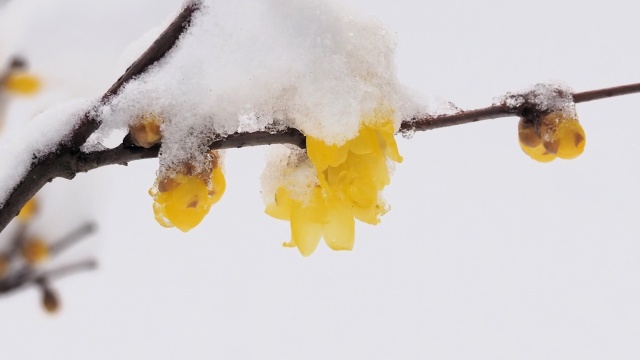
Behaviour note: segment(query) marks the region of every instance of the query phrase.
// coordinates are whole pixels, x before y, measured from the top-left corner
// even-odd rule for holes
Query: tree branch
[[[95,110],[110,101],[126,83],[145,72],[151,66],[162,59],[174,46],[192,20],[193,16],[200,8],[200,3],[196,1],[187,5],[179,15],[140,58],[129,67],[125,73],[103,96],[99,104],[82,117],[68,144],[62,144],[56,151],[38,159],[21,182],[13,190],[0,210],[0,233],[22,207],[43,185],[57,177],[72,179],[78,172],[85,172],[104,166],[115,164],[126,165],[129,161],[158,157],[159,146],[148,149],[134,147],[126,137],[122,144],[115,148],[85,154],[79,150],[89,137],[100,125],[100,120],[94,117]],[[486,108],[459,112],[446,115],[423,115],[413,117],[402,122],[400,130],[404,132],[423,131],[475,122],[484,120],[514,116],[527,116],[540,111],[539,104],[526,100],[526,94],[515,94],[525,100],[514,105],[506,100]],[[305,148],[305,135],[295,129],[284,129],[275,131],[245,132],[234,133],[215,141],[210,145],[210,149],[222,149],[285,143]],[[573,94],[573,100],[577,103],[640,92],[640,83]]]
[[[68,143],[62,144],[54,151],[35,160],[27,174],[12,191],[0,209],[0,233],[17,214],[24,204],[30,199],[47,183],[58,177],[72,179],[77,172],[74,167],[78,157],[82,157],[79,148],[84,144],[91,134],[97,130],[100,125],[100,120],[95,117],[93,109],[88,112],[78,121],[78,125],[71,135]],[[178,40],[189,26],[194,15],[201,7],[201,2],[193,1],[187,5],[171,24],[167,28],[154,42],[103,95],[100,102],[96,107],[106,103],[129,81],[139,76],[160,60],[174,47]]]
[[[35,265],[20,259],[20,247],[27,241],[25,232],[26,224],[21,224],[21,228],[17,233],[11,244],[12,248],[8,249],[4,254],[0,254],[4,259],[7,262],[5,266],[10,266],[9,271],[5,274],[0,275],[0,295],[11,293],[26,286],[49,281],[81,271],[91,270],[97,267],[96,261],[92,259],[60,266],[51,270],[43,271]],[[82,240],[95,231],[96,227],[94,222],[88,222],[83,225],[49,246],[49,260],[53,259],[66,250],[77,244]],[[17,265],[15,268],[10,264]]]
[[[464,124],[485,120],[514,116],[523,116],[528,113],[536,110],[537,104],[525,101],[517,106],[509,106],[505,100],[502,103],[480,109],[464,111],[449,115],[430,116],[430,115],[414,117],[402,123],[401,127],[401,131],[423,131]],[[637,93],[640,93],[640,83],[636,83],[626,85],[583,92],[572,94],[574,103],[580,103]]]

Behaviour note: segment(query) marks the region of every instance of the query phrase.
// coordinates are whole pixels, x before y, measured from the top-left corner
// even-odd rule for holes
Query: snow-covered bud
[[[140,117],[138,121],[133,125],[129,129],[131,136],[131,141],[137,146],[145,148],[150,148],[160,143],[162,139],[162,135],[160,127],[161,122],[159,118],[153,115],[145,115]]]

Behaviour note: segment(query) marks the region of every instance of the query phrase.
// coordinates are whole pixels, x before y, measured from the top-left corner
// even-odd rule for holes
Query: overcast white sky
[[[355,251],[336,254],[322,245],[310,259],[279,245],[289,237],[288,224],[264,216],[258,180],[264,161],[264,148],[229,151],[226,162],[228,190],[200,227],[185,235],[156,225],[147,191],[154,180],[157,160],[98,170],[70,182],[59,179],[47,189],[48,221],[43,221],[42,230],[56,237],[87,216],[99,219],[100,231],[86,248],[71,256],[95,255],[101,264],[99,271],[58,282],[65,309],[53,318],[40,312],[38,294],[32,289],[0,300],[0,350],[3,357],[15,359],[194,359],[241,358],[316,359],[390,358],[409,359],[636,359],[640,354],[640,235],[637,218],[640,214],[640,120],[639,95],[579,105],[577,109],[588,139],[584,155],[576,160],[537,164],[522,154],[517,142],[517,119],[509,118],[417,134],[412,140],[399,139],[400,151],[405,156],[385,194],[393,208],[378,227],[358,226]],[[515,1],[349,1],[357,10],[380,18],[398,36],[397,64],[401,81],[433,100],[450,100],[463,109],[489,105],[494,97],[544,81],[560,79],[579,91],[640,81],[640,52],[637,48],[639,1],[613,0],[596,4],[567,0]],[[15,4],[0,9],[0,52],[19,51],[26,54],[57,90],[49,99],[100,95],[126,66],[118,60],[129,43],[169,19],[180,5],[180,1],[12,0]],[[40,110],[23,100],[11,110],[15,119]]]

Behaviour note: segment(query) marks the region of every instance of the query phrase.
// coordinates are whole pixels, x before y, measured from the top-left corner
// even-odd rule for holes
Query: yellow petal
[[[571,159],[575,158],[583,153],[586,143],[586,136],[584,131],[579,122],[573,119],[572,119],[561,122],[557,127],[554,136],[554,137],[558,143],[558,148],[556,154],[559,158],[566,159]]]
[[[542,143],[535,147],[530,147],[526,146],[521,143],[520,145],[522,150],[530,157],[536,161],[545,163],[553,161],[557,157],[553,154],[548,152]]]
[[[346,145],[349,149],[349,150],[355,154],[359,154],[380,153],[381,149],[379,148],[378,143],[377,136],[375,131],[367,126],[362,126],[358,134],[355,138],[348,141]]]
[[[330,248],[334,250],[352,250],[354,245],[355,235],[355,224],[354,217],[347,204],[340,202],[329,203],[328,216],[328,222],[324,227],[324,237],[325,241]]]
[[[212,187],[209,191],[209,204],[210,206],[216,203],[220,200],[224,193],[226,189],[226,182],[224,174],[219,166],[212,170],[211,179]]]
[[[153,205],[153,209],[155,217],[155,220],[162,226],[166,228],[170,228],[174,227],[171,223],[166,217],[165,213],[164,208],[161,204],[156,201]]]
[[[306,142],[307,148],[307,153],[314,166],[318,172],[322,172],[330,166],[337,166],[345,161],[348,154],[348,149],[346,146],[328,145],[322,140],[307,136]]]
[[[312,191],[308,200],[304,203],[297,201],[292,201],[291,214],[291,222],[292,240],[296,245],[303,256],[309,256],[314,252],[322,236],[324,224],[327,222],[327,209],[322,189],[316,186]]]
[[[209,211],[208,199],[208,190],[206,185],[201,179],[196,176],[192,176],[184,183],[179,186],[175,189],[164,193],[167,197],[166,204],[163,204],[166,217],[172,224],[183,232],[187,232],[199,224]]]
[[[395,138],[394,134],[383,131],[377,132],[379,145],[386,156],[395,162],[400,163],[403,161],[403,157],[400,155]]]
[[[284,187],[280,187],[276,192],[273,202],[266,206],[265,213],[277,219],[284,220],[290,220],[291,216],[292,200],[288,192]]]
[[[306,257],[312,254],[317,247],[323,233],[323,224],[315,220],[315,214],[313,214],[313,208],[305,207],[295,201],[292,207],[290,224],[292,237],[292,241],[297,247],[301,254]]]

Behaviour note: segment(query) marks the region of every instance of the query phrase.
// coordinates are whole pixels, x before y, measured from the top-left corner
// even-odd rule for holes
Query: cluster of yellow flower
[[[402,162],[395,140],[394,111],[388,108],[379,108],[373,114],[363,117],[359,132],[356,137],[341,145],[329,145],[322,140],[307,136],[307,153],[317,172],[318,184],[312,190],[308,198],[304,201],[292,197],[285,185],[277,189],[273,203],[267,204],[266,213],[275,218],[290,221],[291,229],[291,241],[284,245],[298,248],[302,255],[307,256],[312,255],[323,236],[328,246],[335,250],[351,250],[354,244],[355,228],[355,219],[371,224],[377,224],[388,207],[381,197],[381,190],[391,182],[387,160]]]
[[[543,117],[536,123],[526,121],[521,118],[518,126],[519,142],[523,151],[533,159],[542,162],[548,162],[552,161],[557,157],[563,159],[573,159],[583,153],[586,142],[586,136],[582,127],[576,118],[569,117],[559,111],[550,113]]]
[[[197,226],[208,213],[211,207],[221,199],[226,187],[226,182],[221,166],[220,155],[215,151],[211,151],[208,156],[209,161],[203,169],[198,170],[191,164],[185,164],[172,175],[158,178],[155,185],[149,191],[150,196],[154,199],[153,209],[156,221],[164,227],[175,227],[184,232],[188,231]],[[149,148],[160,143],[162,139],[161,126],[161,121],[159,117],[151,115],[144,115],[130,129],[131,139],[134,144],[145,148]]]
[[[163,179],[159,179],[156,185],[148,192],[154,199],[153,209],[156,221],[164,227],[175,227],[184,232],[188,231],[197,226],[208,213],[212,205],[218,202],[224,193],[226,186],[225,178],[219,163],[219,157],[217,153],[211,151],[209,171],[195,172],[187,166],[185,171]]]

